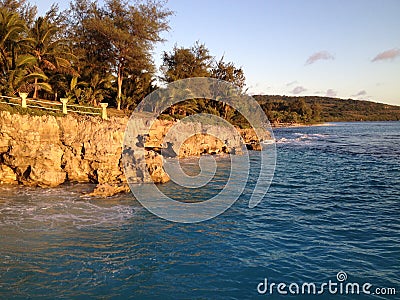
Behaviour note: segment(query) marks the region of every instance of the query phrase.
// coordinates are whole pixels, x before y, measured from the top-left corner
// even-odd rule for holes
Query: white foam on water
[[[276,140],[277,145],[278,144],[294,144],[292,143],[301,144],[306,144],[304,145],[311,144],[318,140],[325,139],[331,136],[327,134],[313,134],[297,133],[293,133],[294,138],[284,137],[281,138]]]
[[[71,193],[64,190],[61,194],[59,189],[55,190],[50,190],[36,189],[36,191],[22,187],[17,189],[9,190],[1,189],[0,204],[0,227],[15,226],[25,230],[36,230],[64,228],[78,228],[98,226],[119,226],[128,222],[135,215],[135,210],[130,203],[122,202],[121,199],[106,200],[102,199],[82,199],[78,197],[77,193]]]

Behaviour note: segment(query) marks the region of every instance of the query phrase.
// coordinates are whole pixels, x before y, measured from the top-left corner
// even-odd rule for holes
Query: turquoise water
[[[16,187],[0,187],[0,299],[258,299],[298,299],[400,299],[400,122],[381,123],[339,123],[332,126],[279,129],[274,131],[277,142],[277,167],[271,187],[264,200],[254,209],[248,209],[249,191],[247,190],[233,206],[217,218],[199,224],[178,224],[159,219],[146,211],[129,195],[120,195],[107,200],[81,198],[82,192],[93,188],[87,185],[68,185],[50,190]],[[341,271],[347,274],[347,282],[372,283],[371,293],[376,288],[396,288],[396,295],[332,295],[326,291],[321,295],[279,296],[276,290],[271,294],[260,295],[257,291],[259,282],[292,283],[314,282],[318,285],[331,280],[337,283],[336,274]],[[188,195],[169,182],[161,188],[177,197],[188,199]],[[216,180],[210,190],[211,195],[223,186],[224,180]],[[222,158],[219,165],[223,179],[225,162]],[[257,166],[258,158],[257,153],[252,153],[252,163]],[[207,191],[203,191],[204,197],[208,198]]]

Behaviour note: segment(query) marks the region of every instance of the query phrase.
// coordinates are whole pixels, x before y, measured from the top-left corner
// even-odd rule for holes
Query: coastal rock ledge
[[[65,182],[94,183],[101,185],[113,185],[117,187],[116,191],[125,190],[119,187],[126,183],[121,159],[124,134],[128,119],[127,117],[113,117],[106,121],[96,117],[69,115],[63,117],[22,115],[1,111],[0,116],[0,183],[9,184],[20,184],[32,186],[49,187],[57,186]],[[143,178],[143,172],[137,169],[135,182],[147,182],[151,180],[157,183],[169,181],[168,175],[163,170],[161,157],[158,153],[162,144],[162,139],[174,122],[159,120],[153,126],[148,137],[145,154],[146,164],[151,178]],[[202,129],[203,135],[187,140],[181,152],[176,155],[180,157],[197,155],[208,153],[237,153],[241,148],[243,140],[217,142],[211,135],[207,135],[208,131],[212,132],[216,130],[210,126]],[[138,122],[138,126],[142,126],[147,120],[143,117],[139,117],[133,122]],[[194,124],[187,124],[191,129]],[[224,129],[218,128],[219,134]]]

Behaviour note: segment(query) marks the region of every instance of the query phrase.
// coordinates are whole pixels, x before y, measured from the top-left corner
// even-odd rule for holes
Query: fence
[[[26,93],[20,93],[20,97],[16,97],[0,96],[0,103],[17,106],[20,106],[24,108],[35,108],[54,111],[59,112],[66,114],[70,112],[89,115],[98,115],[102,117],[102,119],[107,120],[107,111],[106,109],[108,105],[107,103],[100,103],[101,108],[95,107],[86,106],[70,104],[69,106],[67,103],[69,98],[61,98],[60,102],[56,101],[47,101],[31,99],[28,99]]]

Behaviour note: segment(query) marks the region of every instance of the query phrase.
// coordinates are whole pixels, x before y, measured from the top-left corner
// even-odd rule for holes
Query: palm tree
[[[50,22],[49,18],[45,16],[46,17],[40,17],[36,19],[33,26],[30,31],[30,39],[31,43],[30,52],[36,59],[36,67],[44,73],[48,71],[73,75],[77,76],[77,74],[73,67],[71,62],[76,59],[72,53],[68,45],[67,41],[59,37],[60,27]],[[34,89],[34,93],[33,97],[37,98],[40,86],[38,83],[39,78],[35,78]]]
[[[16,55],[17,49],[17,44],[21,41],[23,32],[26,28],[25,22],[21,19],[17,13],[9,11],[9,10],[3,7],[0,10],[0,69],[3,76],[6,77],[7,72],[15,66]]]
[[[26,34],[27,29],[26,22],[15,12],[13,12],[2,6],[0,9],[0,73],[1,71],[0,83],[1,91],[11,95],[20,92],[29,92],[32,88],[32,81],[37,79],[46,80],[47,78],[45,74],[39,70],[35,69],[35,57],[25,53],[25,47],[29,39],[27,39]],[[40,84],[41,88],[47,90],[51,90],[50,86],[46,84]]]
[[[10,70],[7,75],[7,81],[6,85],[9,91],[12,91],[12,94],[15,94],[19,92],[30,93],[34,88],[34,84],[32,84],[32,80],[36,82],[39,79],[45,81],[49,78],[42,72],[35,69],[36,58],[28,54],[27,54],[25,55],[21,55],[16,59],[15,68]],[[48,83],[44,82],[37,83],[41,89],[51,92],[51,87]]]
[[[89,83],[84,81],[78,82],[78,77],[74,76],[71,81],[69,91],[66,95],[71,98],[75,98],[79,103],[84,104],[90,104],[94,106],[98,106],[101,101],[108,95],[110,90],[112,86],[112,80],[114,80],[114,76],[108,75],[103,78],[98,74],[94,74]]]

